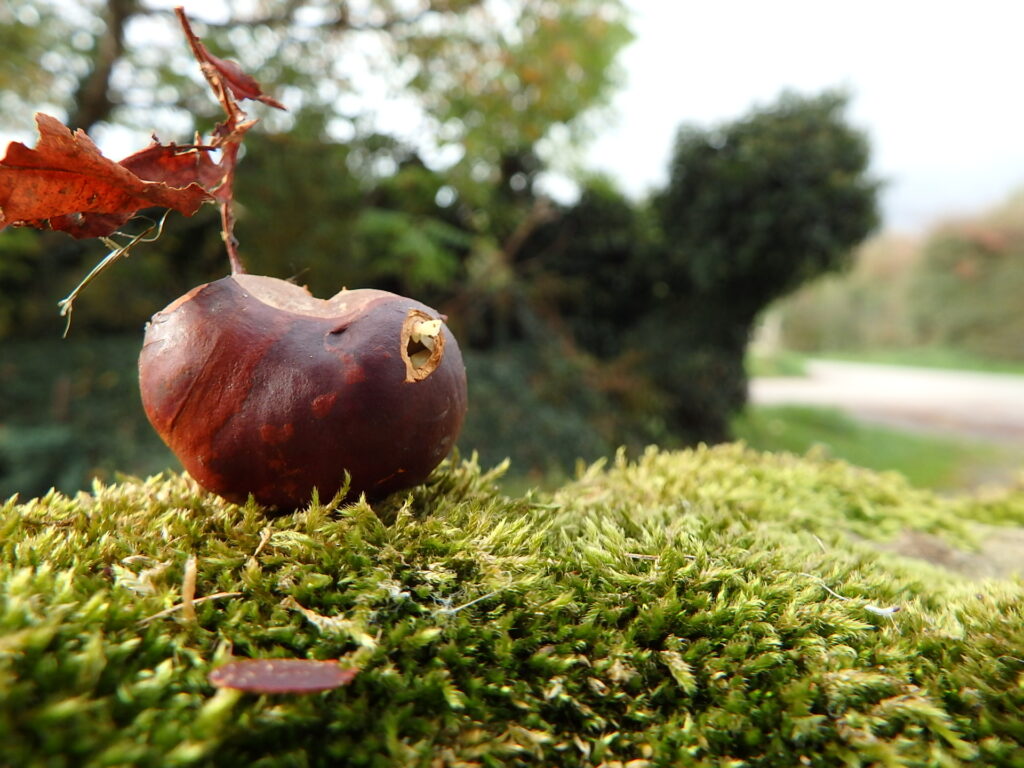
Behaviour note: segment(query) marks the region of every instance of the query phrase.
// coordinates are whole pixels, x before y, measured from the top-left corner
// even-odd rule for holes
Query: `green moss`
[[[255,506],[234,507],[198,490],[187,477],[172,476],[94,487],[93,493],[6,503],[0,516],[0,691],[0,764],[21,766],[326,765],[382,766],[627,765],[1024,765],[1024,584],[1020,581],[970,582],[931,566],[879,553],[865,539],[886,539],[909,527],[969,545],[971,522],[1024,526],[1024,494],[985,500],[939,498],[900,479],[830,462],[758,453],[733,445],[676,453],[649,452],[632,464],[620,456],[610,466],[585,468],[578,480],[551,494],[504,498],[473,462],[442,468],[426,487],[376,508],[315,503],[295,514],[269,518]],[[212,689],[208,671],[230,657],[340,658],[362,670],[350,687],[308,696],[256,696]],[[185,562],[198,558],[198,597],[238,592],[199,603],[196,622],[185,621],[178,606]]]
[[[769,406],[749,406],[733,420],[734,435],[758,450],[804,453],[812,449],[866,468],[898,471],[917,486],[944,490],[961,489],[987,473],[1007,472],[1024,458],[1024,454],[1017,447],[918,433],[871,424],[855,419],[836,409],[793,405]]]

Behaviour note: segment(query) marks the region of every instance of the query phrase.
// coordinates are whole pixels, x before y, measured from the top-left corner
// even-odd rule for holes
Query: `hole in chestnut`
[[[428,362],[433,349],[434,341],[428,338],[421,340],[410,340],[406,350],[414,370],[422,368]]]
[[[416,309],[411,309],[407,315],[402,327],[401,338],[401,354],[406,366],[406,381],[421,381],[428,377],[440,364],[443,357],[444,338],[442,332],[442,321]]]

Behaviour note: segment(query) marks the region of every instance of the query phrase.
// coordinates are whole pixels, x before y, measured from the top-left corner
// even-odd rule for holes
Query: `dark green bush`
[[[137,364],[142,334],[135,336],[31,340],[0,342],[0,458],[0,497],[5,498],[17,492],[24,496],[43,495],[51,486],[69,494],[89,486],[94,476],[110,482],[118,472],[149,474],[178,464],[148,423],[139,400]]]
[[[627,367],[635,379],[646,381],[669,433],[688,443],[728,439],[730,418],[746,401],[745,353],[757,318],[770,303],[812,278],[845,266],[853,249],[877,224],[877,183],[867,175],[869,152],[866,137],[844,120],[845,96],[826,92],[816,97],[787,96],[738,120],[712,128],[683,127],[678,136],[667,185],[648,205],[635,206],[603,182],[593,183],[576,204],[538,230],[524,251],[535,276],[534,294],[542,305],[553,306],[572,339],[587,353],[616,368]]]

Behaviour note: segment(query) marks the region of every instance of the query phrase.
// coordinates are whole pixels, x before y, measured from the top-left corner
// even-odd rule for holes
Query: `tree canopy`
[[[246,71],[257,74],[291,110],[286,116],[257,111],[268,131],[301,130],[335,141],[368,134],[392,135],[439,165],[454,166],[466,180],[497,180],[504,157],[524,154],[561,126],[577,132],[585,129],[584,113],[607,99],[616,80],[612,60],[629,37],[621,0],[377,0],[368,4],[318,0],[266,0],[190,8],[196,28],[215,54],[237,59]],[[113,123],[149,132],[190,134],[195,126],[218,116],[182,41],[169,3],[140,0],[87,0],[71,4],[55,0],[14,0],[0,10],[2,122],[9,128],[30,131],[32,113],[40,107],[62,110],[70,126],[92,131]]]
[[[754,312],[808,280],[847,263],[852,249],[877,226],[877,183],[867,174],[869,161],[868,137],[845,121],[846,96],[839,92],[827,92],[811,97],[785,93],[775,104],[756,110],[744,118],[712,128],[684,126],[679,132],[670,168],[670,183],[656,201],[667,243],[666,274],[689,280],[700,291],[728,294],[733,301],[746,301]]]
[[[593,110],[606,102],[616,82],[615,55],[630,38],[621,0],[377,0],[367,3],[337,3],[324,0],[265,0],[190,7],[196,29],[215,55],[236,59],[290,109],[286,114],[254,106],[261,123],[250,135],[249,156],[241,163],[238,191],[241,245],[253,267],[286,278],[300,275],[316,289],[333,293],[339,284],[390,283],[392,289],[424,291],[447,281],[473,285],[467,292],[489,305],[507,284],[509,256],[538,220],[534,182],[562,145],[587,134]],[[220,117],[174,21],[171,3],[154,0],[15,0],[1,8],[0,126],[29,133],[34,109],[48,110],[101,137],[108,130],[137,129],[140,147],[153,130],[164,140],[187,140],[195,128],[206,130]],[[162,242],[146,248],[152,276],[170,267],[174,285],[209,277],[211,245],[197,236],[196,222],[171,221]],[[81,270],[81,251],[59,241],[47,247],[48,271]],[[133,294],[146,292],[136,271]],[[24,274],[15,288],[27,287]]]

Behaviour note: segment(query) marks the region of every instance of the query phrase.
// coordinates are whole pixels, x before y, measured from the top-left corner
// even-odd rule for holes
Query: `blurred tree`
[[[190,8],[200,34],[215,53],[237,59],[289,107],[288,114],[253,106],[268,132],[300,133],[334,141],[384,134],[396,139],[395,146],[410,147],[431,167],[445,169],[461,200],[469,206],[491,206],[495,189],[508,197],[528,193],[556,126],[578,137],[587,131],[586,111],[605,102],[616,82],[613,59],[629,38],[621,0],[381,0],[364,4],[328,0],[233,1],[221,8]],[[190,136],[194,128],[205,129],[220,116],[184,43],[168,3],[151,0],[13,0],[0,11],[0,94],[4,127],[31,131],[33,111],[41,105],[63,111],[72,126],[99,133],[111,125],[134,128],[142,141],[154,130],[168,138]],[[490,231],[493,217],[514,231],[518,215],[487,210],[480,231]],[[379,153],[373,172],[384,176],[396,167]]]
[[[365,4],[324,0],[229,0],[221,5],[187,8],[209,47],[220,55],[230,55],[266,84],[280,91],[292,115],[265,114],[272,131],[292,126],[296,114],[318,113],[325,123],[333,118],[378,128],[381,102],[390,101],[392,126],[411,118],[402,128],[419,128],[429,121],[437,145],[462,142],[471,158],[497,161],[510,150],[514,153],[541,140],[555,123],[574,124],[583,109],[603,100],[613,82],[611,62],[628,37],[621,0],[374,0]],[[70,124],[88,131],[101,121],[130,126],[148,133],[157,119],[161,131],[220,117],[181,37],[170,3],[157,0],[9,0],[0,10],[0,89],[5,99],[4,126],[30,128],[32,111],[42,103],[64,110]]]
[[[877,184],[867,176],[869,149],[865,136],[844,121],[846,97],[829,91],[816,97],[782,96],[776,104],[712,129],[685,127],[679,131],[667,187],[638,210],[608,188],[594,187],[534,241],[544,268],[558,277],[555,298],[578,344],[607,361],[629,353],[635,366],[662,394],[671,431],[686,441],[727,439],[729,416],[741,408],[746,400],[745,351],[757,316],[769,303],[817,275],[844,266],[852,249],[877,226]]]
[[[77,78],[83,75],[89,59],[79,52],[71,40],[74,24],[71,18],[62,18],[55,7],[27,0],[10,0],[0,6],[0,128],[29,132],[33,128],[32,115],[36,110],[55,111],[66,110]],[[92,42],[92,37],[86,34],[76,40],[77,46]],[[72,7],[68,12],[73,16],[77,13]]]
[[[982,358],[1010,360],[1024,360],[1024,259],[1024,191],[1020,191],[1001,205],[981,216],[944,224],[930,233],[912,273],[909,293],[912,315],[920,343],[963,350]]]
[[[868,176],[869,146],[866,136],[847,123],[844,113],[848,98],[840,92],[827,92],[810,98],[786,93],[773,106],[755,110],[742,119],[710,129],[684,127],[678,134],[667,187],[655,201],[666,244],[653,286],[666,297],[653,305],[641,338],[655,340],[659,348],[649,356],[654,379],[675,394],[672,421],[681,429],[707,440],[723,440],[728,435],[728,416],[744,405],[747,391],[744,356],[757,316],[772,302],[808,280],[848,264],[854,247],[878,225],[877,182]]]
[[[438,205],[437,196],[447,183],[444,175],[426,168],[416,154],[386,137],[373,137],[358,144],[331,144],[307,137],[287,135],[253,136],[247,159],[241,166],[238,181],[242,201],[237,232],[243,244],[258,244],[257,248],[247,248],[247,264],[254,273],[279,273],[308,285],[316,295],[330,296],[344,285],[369,285],[419,297],[426,301],[440,301],[451,296],[472,238],[454,214],[454,208]],[[376,177],[370,167],[382,156],[398,163],[386,176]]]
[[[591,450],[576,453],[591,460],[620,445],[641,450],[646,444],[679,445],[684,441],[666,427],[664,416],[670,401],[660,386],[646,372],[647,345],[632,337],[649,308],[652,296],[651,269],[659,258],[660,230],[649,206],[628,200],[607,177],[588,178],[577,203],[549,211],[527,236],[513,261],[521,288],[516,317],[519,333],[526,342],[515,346],[515,361],[522,383],[518,397],[502,399],[504,410],[520,410],[512,416],[493,414],[487,424],[517,422],[533,432],[551,432],[542,450],[565,454],[568,442],[544,424],[540,415],[552,402],[575,419],[583,415],[590,431]],[[487,376],[477,376],[477,386],[488,386]]]
[[[771,311],[780,321],[782,348],[813,353],[916,346],[922,341],[914,330],[908,293],[912,277],[920,257],[920,244],[916,236],[897,233],[883,233],[873,237],[857,250],[852,268],[844,273],[835,273],[809,283],[773,307]]]
[[[866,136],[845,122],[846,95],[835,91],[812,97],[785,94],[772,106],[756,110],[743,119],[710,129],[683,127],[678,134],[668,186],[656,201],[668,246],[662,276],[671,286],[681,280],[698,291],[727,297],[737,318],[752,319],[764,306],[810,279],[848,264],[854,247],[877,226],[877,182],[868,177],[869,147]]]
[[[634,325],[639,315],[645,313],[650,299],[654,265],[659,261],[660,231],[649,207],[629,200],[606,177],[588,179],[577,203],[565,209],[536,232],[524,254],[523,271],[533,285],[533,296],[540,306],[556,308],[559,319],[566,324],[576,342],[591,353],[606,359],[624,353],[624,331]]]
[[[859,249],[853,271],[819,280],[795,293],[779,306],[785,347],[810,352],[853,351],[931,347],[938,360],[952,352],[951,361],[963,358],[1024,360],[1024,218],[1024,190],[1019,190],[999,205],[977,215],[943,221],[919,237],[881,235]]]

